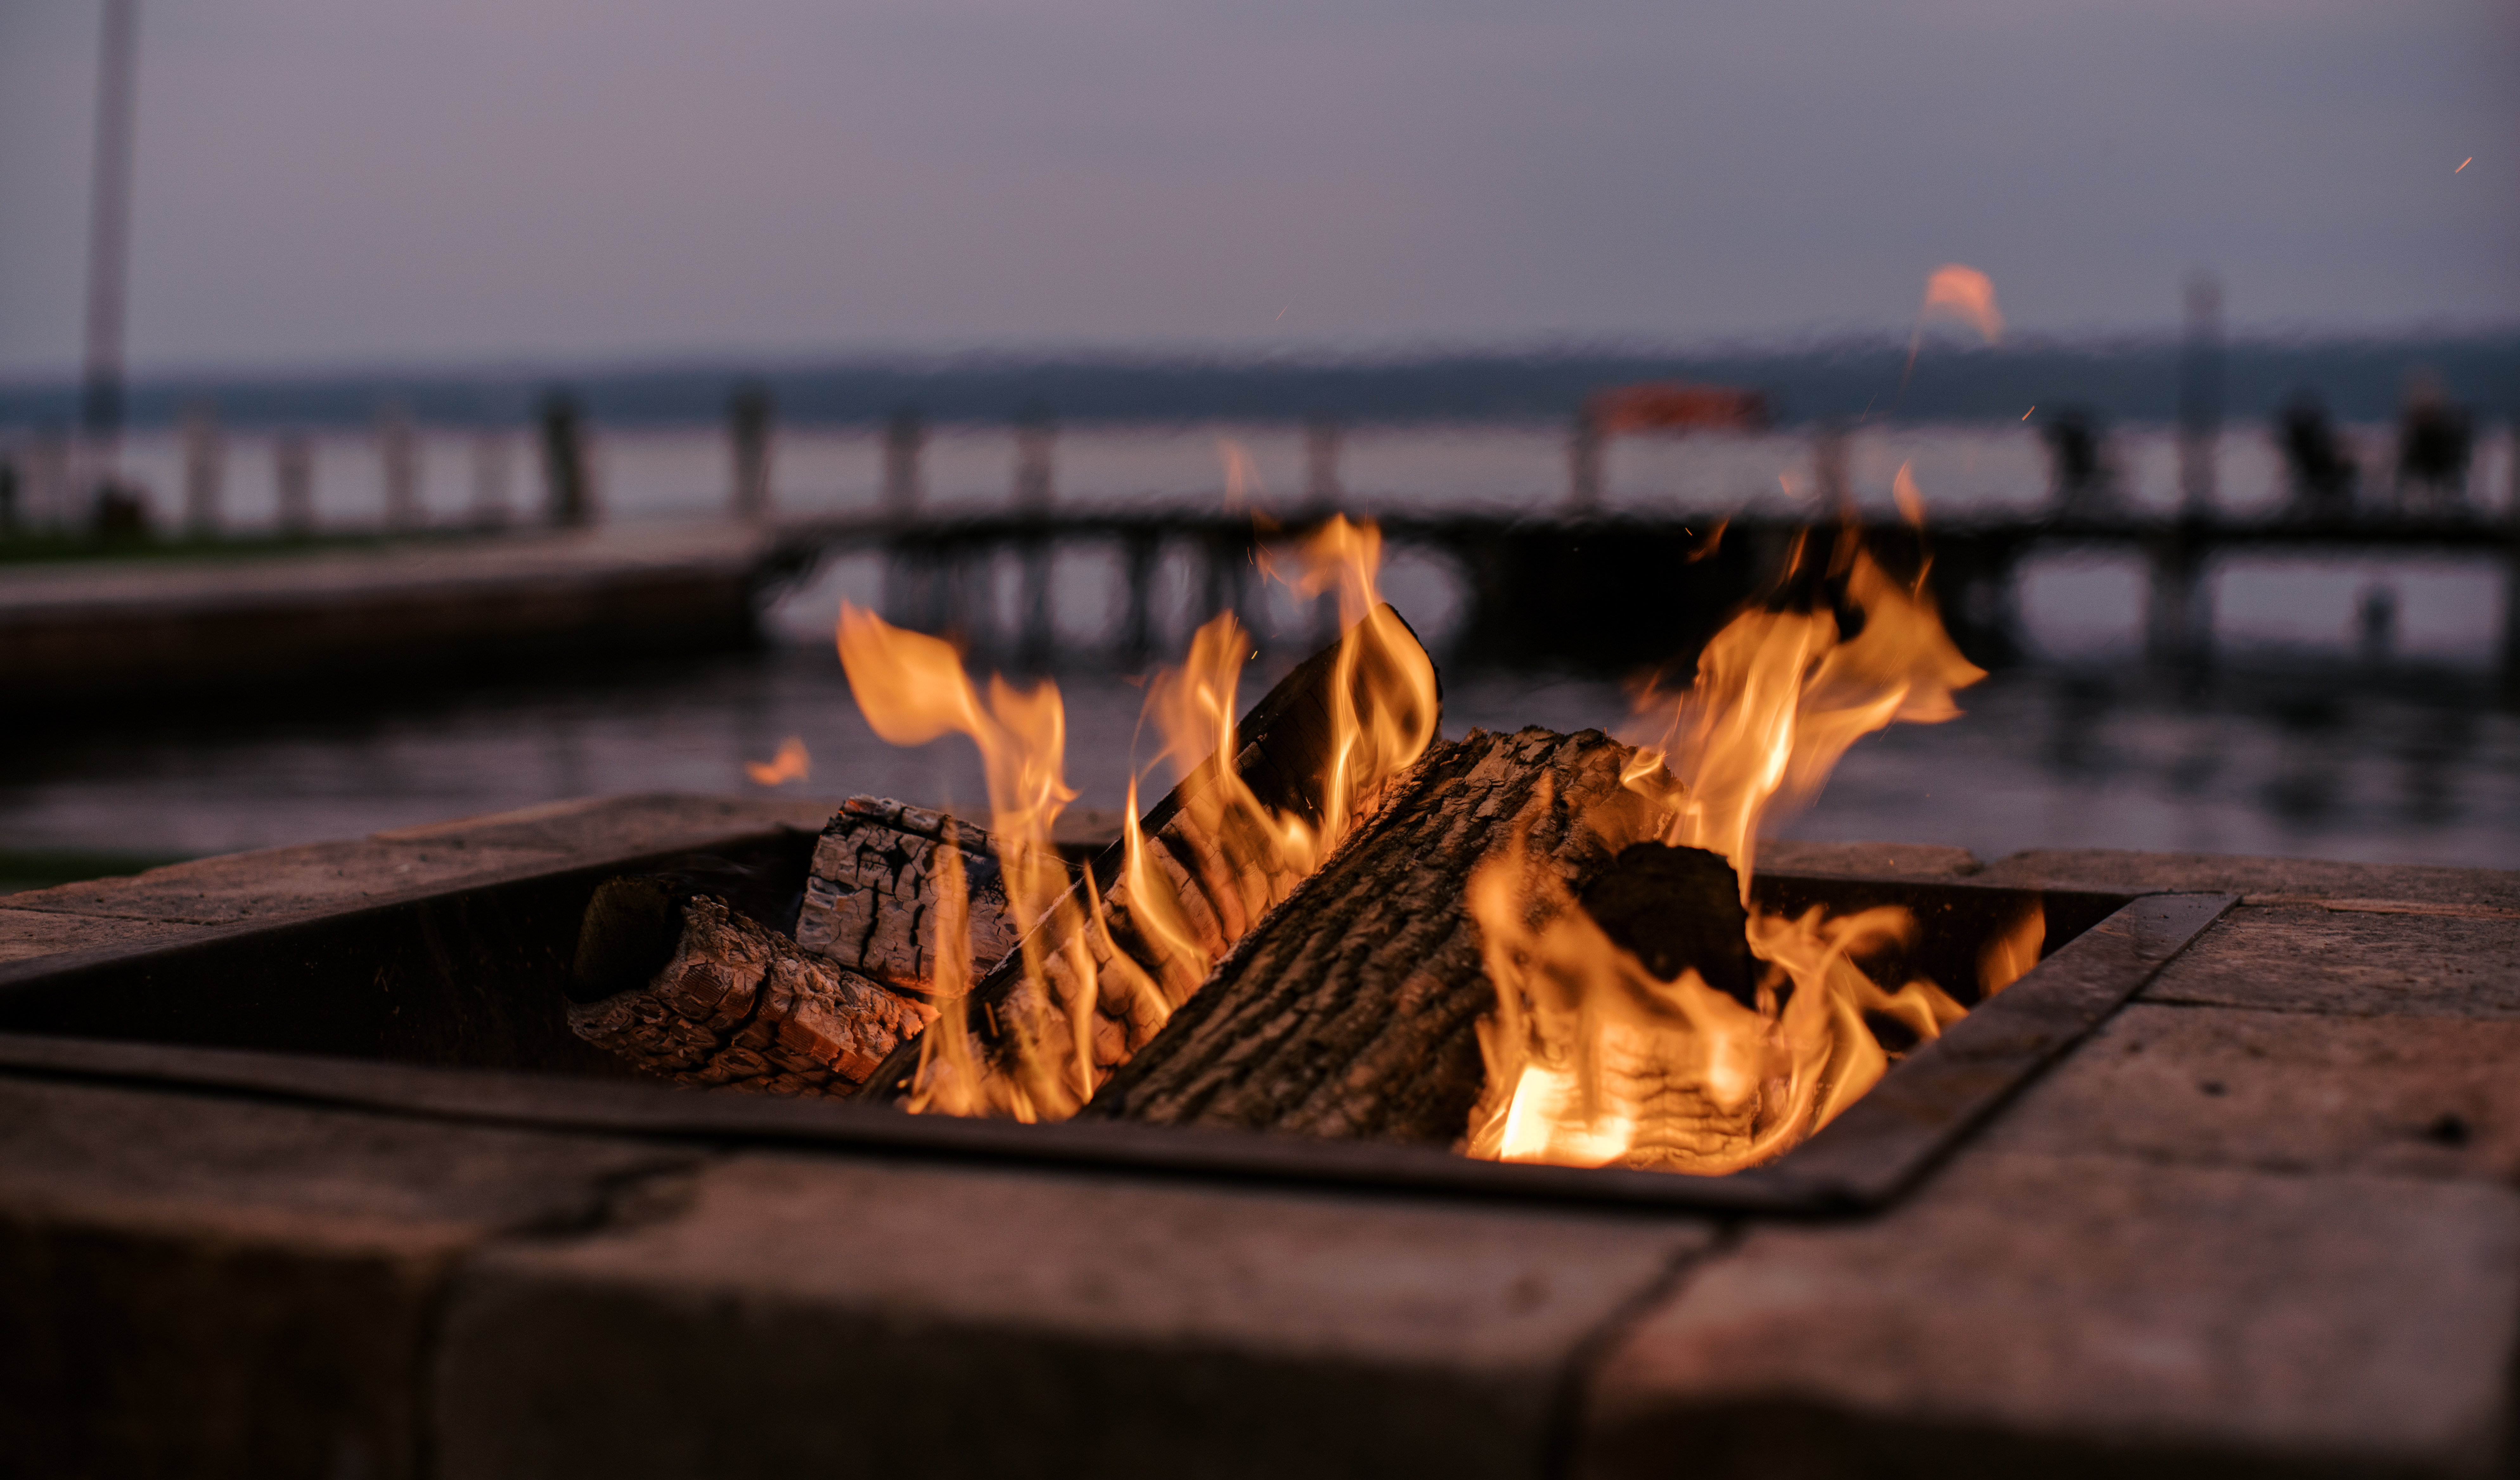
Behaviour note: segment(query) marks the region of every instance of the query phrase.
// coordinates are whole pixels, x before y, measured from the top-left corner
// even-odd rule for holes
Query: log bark
[[[783,1095],[843,1096],[859,1087],[895,1046],[933,1019],[934,1009],[814,954],[713,898],[663,878],[631,876],[607,881],[590,904],[572,972],[568,1017],[573,1032],[647,1070],[686,1085]]]
[[[1631,749],[1593,730],[1569,736],[1530,728],[1509,736],[1478,731],[1434,748],[1398,782],[1380,813],[1239,944],[1153,1040],[1103,1085],[1080,1118],[1269,1130],[1333,1137],[1450,1144],[1461,1138],[1485,1079],[1474,1024],[1497,1005],[1465,893],[1471,873],[1521,834],[1534,868],[1555,870],[1571,892],[1605,871],[1621,849],[1653,833],[1661,821],[1652,804],[1619,784]]]

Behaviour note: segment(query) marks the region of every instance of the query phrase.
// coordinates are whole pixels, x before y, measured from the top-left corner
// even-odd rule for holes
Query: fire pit
[[[1949,851],[1756,844],[1765,796],[1896,712],[1934,717],[1931,645],[1884,650],[1905,599],[1858,563],[1816,605],[1753,612],[1740,651],[1783,651],[1781,697],[1717,651],[1677,712],[1678,762],[1596,734],[1435,737],[1435,686],[1375,691],[1416,650],[1366,602],[1341,642],[1239,716],[1226,666],[1165,686],[1188,737],[1180,785],[1098,855],[1064,857],[1024,807],[1060,789],[1022,744],[992,751],[991,832],[875,798],[837,809],[638,798],[196,866],[13,900],[0,986],[0,1196],[16,1340],[0,1375],[15,1449],[46,1470],[667,1475],[852,1466],[919,1473],[1862,1473],[1930,1467],[2488,1473],[2501,1463],[2520,1280],[2520,1100],[2507,1086],[2520,1006],[2494,972],[2520,945],[2520,882],[2485,874],[2088,854],[1977,863]],[[866,626],[850,674],[931,665],[879,731],[1052,732],[1037,695],[974,690],[952,659]],[[1762,792],[1702,760],[1755,731],[1768,746]]]
[[[1778,910],[1907,908],[1929,925],[1930,964],[1967,961],[2030,901],[2045,903],[2052,949],[2036,969],[1934,1044],[1923,1046],[1848,1114],[1780,1164],[1723,1180],[1469,1160],[1422,1145],[1084,1121],[1027,1127],[998,1120],[905,1115],[879,1104],[689,1094],[624,1096],[615,1084],[638,1076],[570,1033],[565,1011],[572,952],[587,903],[604,878],[701,858],[802,880],[814,834],[776,828],[706,838],[705,850],[640,854],[272,921],[210,927],[179,942],[112,947],[0,964],[0,1027],[18,1063],[79,1064],[420,1113],[481,1112],[538,1124],[674,1137],[787,1143],[1264,1182],[1424,1188],[1505,1199],[1788,1211],[1878,1205],[1898,1193],[1958,1139],[2118,1006],[2229,906],[2229,896],[2012,887],[1822,874],[1762,875],[1759,900]],[[528,1082],[383,1071],[382,1065],[533,1075]]]
[[[823,808],[651,798],[202,864],[13,901],[0,1082],[12,1319],[5,1429],[36,1469],[268,1473],[361,1465],[375,1475],[461,1472],[741,1473],[838,1461],[946,1469],[1362,1473],[1434,1462],[1466,1474],[1762,1472],[1773,1462],[1852,1474],[1874,1462],[2152,1468],[2182,1456],[2275,1469],[2486,1473],[2496,1459],[2520,1284],[2509,996],[2485,967],[2520,939],[2520,882],[2484,873],[2122,855],[2027,856],[1982,870],[1951,851],[1777,845],[1766,876],[1778,906],[1896,904],[1994,920],[2035,892],[2050,910],[2047,959],[1775,1167],[1724,1178],[1471,1161],[1437,1148],[1118,1124],[1026,1125],[653,1086],[567,1031],[564,990],[579,914],[603,879],[689,858],[797,860]],[[2079,1049],[2069,1041],[2146,974],[2152,982]],[[2179,913],[2220,919],[2175,957]]]

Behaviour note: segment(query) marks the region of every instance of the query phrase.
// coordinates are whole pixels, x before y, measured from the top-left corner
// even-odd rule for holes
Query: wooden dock
[[[1809,522],[1779,515],[1593,515],[1385,511],[1374,515],[1389,548],[1428,555],[1457,573],[1467,606],[1448,656],[1505,666],[1568,664],[1621,671],[1692,653],[1741,603],[1768,589]],[[2023,649],[2015,595],[2020,568],[2033,555],[2111,550],[2139,557],[2151,572],[2146,627],[2148,655],[2167,666],[2196,666],[2212,654],[2211,576],[2219,561],[2242,553],[2426,553],[2497,562],[2506,575],[2503,673],[2520,685],[2520,519],[2478,512],[2362,517],[2076,516],[2032,510],[1938,521],[1923,531],[1894,517],[1857,516],[1868,543],[1893,564],[1923,572],[1960,648],[1979,662],[2003,663]],[[887,562],[886,614],[924,631],[956,630],[972,648],[1002,661],[1034,664],[1058,650],[1050,564],[1063,550],[1097,546],[1120,553],[1123,614],[1110,638],[1114,658],[1129,663],[1159,654],[1150,609],[1158,567],[1188,554],[1206,609],[1247,611],[1256,595],[1255,552],[1302,534],[1322,514],[1264,528],[1248,515],[1074,509],[907,518],[871,517],[788,523],[779,534],[782,566],[798,566],[838,551],[880,551]],[[1022,568],[1018,621],[1011,632],[995,623],[994,569],[1006,558]]]
[[[207,552],[0,564],[0,683],[35,715],[142,707],[161,699],[248,695],[317,685],[468,682],[504,671],[560,671],[597,661],[734,649],[754,642],[764,591],[842,553],[881,559],[886,615],[920,630],[955,633],[981,661],[1031,670],[1083,660],[1137,666],[1164,657],[1183,634],[1158,630],[1156,586],[1188,559],[1197,611],[1237,610],[1261,638],[1258,554],[1301,536],[1322,515],[1268,523],[1241,513],[1073,507],[776,521],[722,520],[416,536],[346,546],[209,547]],[[1428,557],[1453,572],[1465,601],[1445,658],[1505,667],[1572,666],[1618,672],[1688,657],[1738,605],[1770,588],[1807,525],[1787,516],[1389,511],[1375,515],[1390,549]],[[2211,576],[2218,561],[2242,552],[2421,553],[2496,562],[2507,579],[2503,675],[2520,695],[2520,523],[2480,513],[2333,519],[2067,517],[2032,512],[1940,521],[1924,532],[1894,519],[1862,519],[1866,539],[1896,569],[1924,572],[1957,642],[1976,661],[2001,664],[2022,650],[2015,591],[2024,561],[2053,552],[2106,550],[2137,555],[2150,569],[2148,653],[2164,666],[2196,667],[2212,653]],[[1117,615],[1099,653],[1060,634],[1053,568],[1062,557],[1101,551],[1118,557]],[[1015,621],[1000,622],[995,581],[1006,561],[1020,571]]]
[[[606,655],[685,652],[742,645],[755,636],[755,590],[771,575],[775,543],[755,526],[712,522],[436,537],[368,545],[81,560],[0,566],[0,679],[24,716],[132,706],[309,685],[470,678]]]

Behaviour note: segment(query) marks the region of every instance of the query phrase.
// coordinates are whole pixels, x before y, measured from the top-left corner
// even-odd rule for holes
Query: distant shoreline
[[[598,425],[625,427],[715,424],[739,381],[758,381],[771,389],[783,425],[872,426],[908,407],[936,423],[1003,422],[1033,415],[1078,425],[1234,420],[1291,423],[1327,418],[1346,425],[1564,422],[1592,389],[1649,379],[1711,381],[1763,389],[1782,426],[1854,419],[1913,423],[2017,420],[2036,408],[2079,407],[2110,422],[2166,422],[2176,413],[2182,347],[2176,340],[2037,343],[1983,350],[1930,342],[1905,378],[1906,343],[1870,340],[1783,349],[1557,349],[1329,358],[1101,354],[759,361],[698,356],[680,363],[137,377],[129,388],[129,424],[137,429],[167,426],[200,404],[235,427],[369,426],[390,404],[423,424],[515,426],[551,387],[566,386]],[[2223,406],[2229,421],[2261,420],[2304,389],[2352,422],[2389,420],[2417,373],[2428,373],[2487,424],[2520,414],[2520,330],[2479,334],[2312,339],[2235,338],[2223,348]],[[65,429],[75,422],[76,384],[57,379],[0,382],[0,435]]]

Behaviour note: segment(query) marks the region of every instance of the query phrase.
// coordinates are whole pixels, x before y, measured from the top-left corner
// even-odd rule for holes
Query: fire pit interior
[[[828,1132],[1027,1155],[1109,1155],[1194,1168],[1346,1168],[1377,1179],[1782,1206],[1880,1198],[2131,992],[2223,902],[1800,875],[1756,868],[1757,830],[1771,803],[1812,792],[1848,744],[1893,721],[1950,718],[1952,692],[1979,676],[1946,640],[1921,582],[1894,578],[1846,534],[1790,552],[1771,600],[1745,609],[1709,644],[1686,692],[1642,697],[1662,743],[1626,744],[1598,732],[1440,735],[1441,681],[1408,624],[1374,594],[1375,531],[1334,517],[1300,543],[1298,591],[1338,594],[1342,634],[1245,711],[1236,690],[1251,642],[1231,611],[1201,628],[1184,664],[1152,676],[1147,706],[1178,784],[1100,849],[1057,845],[1062,721],[1056,687],[975,686],[951,645],[843,607],[839,657],[876,732],[899,744],[960,733],[978,744],[990,791],[986,826],[877,797],[852,797],[823,830],[735,837],[705,854],[635,859],[106,961],[60,963],[0,998],[0,1028],[576,1076],[667,1080],[699,1092],[818,1101]]]

